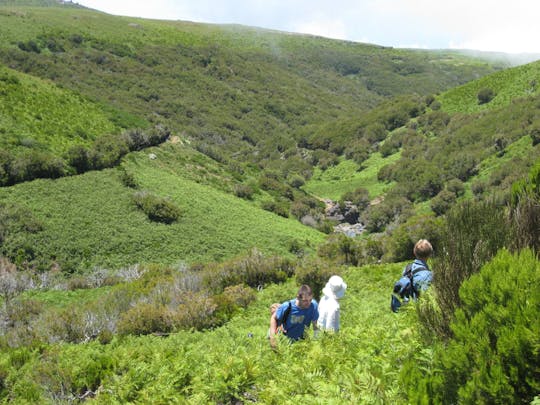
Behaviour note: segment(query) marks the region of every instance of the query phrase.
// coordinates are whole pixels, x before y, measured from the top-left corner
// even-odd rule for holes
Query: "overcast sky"
[[[112,14],[137,17],[215,23],[233,23],[290,32],[304,33],[394,47],[436,49],[445,48],[520,53],[525,52],[540,53],[540,0],[534,0],[326,0],[122,0],[73,0],[82,5]]]

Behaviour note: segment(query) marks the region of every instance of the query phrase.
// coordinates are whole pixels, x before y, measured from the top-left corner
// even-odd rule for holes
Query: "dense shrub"
[[[172,314],[172,320],[175,328],[188,330],[193,328],[197,330],[206,329],[216,325],[217,321],[216,316],[216,311],[218,307],[213,298],[202,292],[186,292],[182,297],[182,302],[175,308]]]
[[[146,191],[141,191],[134,193],[133,198],[136,205],[147,214],[148,218],[153,221],[169,224],[176,221],[181,216],[181,209],[168,199],[160,197]]]
[[[163,333],[169,333],[172,329],[172,315],[170,310],[165,306],[154,303],[140,302],[121,315],[117,326],[119,334],[124,335],[128,334],[141,335],[158,332]]]
[[[405,222],[412,212],[412,205],[410,201],[404,197],[393,195],[391,195],[381,202],[377,204],[371,205],[362,213],[361,218],[362,222],[365,224],[367,232],[374,233],[382,231],[391,223]]]
[[[445,189],[455,194],[456,197],[460,197],[464,195],[465,191],[465,189],[464,185],[462,181],[456,178],[449,180],[446,184]]]
[[[0,186],[8,185],[11,179],[11,169],[12,163],[14,159],[10,152],[0,148]]]
[[[540,143],[540,124],[536,124],[530,131],[530,135],[532,139],[532,146],[535,146]]]
[[[138,128],[127,130],[125,134],[127,137],[129,148],[132,151],[138,151],[151,146],[155,146],[161,144],[169,138],[171,134],[170,130],[166,127],[161,125],[157,125],[150,129],[144,129]]]
[[[328,261],[322,260],[319,258],[307,258],[299,264],[295,272],[295,278],[298,285],[302,285],[305,284],[311,287],[315,298],[317,301],[321,297],[322,289],[328,280],[332,275],[339,274],[339,270],[334,268]]]
[[[250,200],[253,198],[254,190],[250,185],[241,183],[239,184],[235,184],[233,188],[233,192],[237,197],[246,199]]]
[[[75,169],[76,173],[80,174],[86,172],[92,168],[92,163],[90,159],[90,153],[88,149],[82,145],[73,145],[67,152],[65,157],[69,165]]]
[[[256,293],[254,289],[247,287],[242,284],[226,287],[222,293],[213,297],[213,300],[216,305],[216,312],[218,313],[217,318],[223,318],[221,322],[228,320],[241,308],[245,308],[256,299]]]
[[[258,249],[252,249],[247,255],[238,257],[218,264],[215,263],[207,265],[202,272],[203,284],[214,292],[219,293],[227,287],[244,283],[253,288],[265,285],[269,283],[278,283],[284,281],[294,273],[294,265],[290,260],[278,257],[265,257]]]
[[[92,168],[97,169],[109,168],[117,165],[122,157],[129,152],[128,138],[126,136],[110,135],[102,136],[96,139],[92,148],[89,153]]]
[[[48,152],[44,152],[36,150],[29,150],[16,156],[11,163],[8,183],[11,184],[32,180],[38,178],[58,178],[65,175],[65,169],[63,161],[59,158]]]
[[[450,121],[450,115],[442,111],[432,111],[434,112],[427,113],[418,118],[418,123],[423,127],[424,131],[433,131],[437,132],[440,131],[446,127]]]
[[[450,191],[446,189],[444,189],[431,200],[430,206],[433,211],[436,215],[442,215],[448,211],[452,207],[456,200],[456,195]]]
[[[477,94],[478,104],[485,104],[490,102],[495,96],[495,92],[490,88],[481,88]]]
[[[340,233],[329,236],[325,243],[319,246],[317,252],[318,256],[334,263],[339,264],[353,265],[355,266],[359,264],[362,253],[362,248],[356,240]]]
[[[433,265],[435,274],[433,285],[437,292],[440,307],[446,309],[442,313],[445,318],[442,322],[448,327],[454,310],[460,306],[459,289],[463,281],[478,272],[480,268],[496,254],[497,250],[505,246],[508,241],[509,225],[503,208],[490,201],[467,201],[452,208],[446,215],[446,226],[442,233],[438,257]]]
[[[353,204],[356,205],[359,211],[362,211],[368,207],[370,202],[370,198],[368,190],[362,187],[350,191],[341,196],[339,201],[340,207],[345,207],[345,201],[349,201]]]
[[[440,248],[440,242],[444,227],[444,220],[441,218],[436,218],[432,215],[416,215],[409,218],[405,222],[400,224],[392,230],[388,232],[384,240],[384,254],[382,258],[383,262],[398,262],[413,259],[413,245],[420,239],[428,239],[433,246],[436,253]]]
[[[273,212],[274,213],[285,218],[289,218],[289,204],[284,201],[276,201],[270,200],[272,201],[265,201],[261,203],[261,208],[267,211]]]
[[[509,404],[530,403],[540,391],[540,372],[538,368],[538,349],[540,342],[540,323],[536,321],[540,304],[540,264],[532,251],[525,250],[515,256],[503,250],[477,274],[464,282],[459,292],[462,305],[457,310],[451,326],[454,336],[445,346],[437,345],[430,373],[416,364],[407,363],[402,370],[401,378],[409,389],[409,402],[421,403],[428,398],[434,403],[492,403]]]
[[[517,249],[530,248],[536,252],[540,252],[540,163],[537,163],[530,171],[528,178],[514,183],[512,187],[510,206],[510,219],[512,223],[512,247]]]

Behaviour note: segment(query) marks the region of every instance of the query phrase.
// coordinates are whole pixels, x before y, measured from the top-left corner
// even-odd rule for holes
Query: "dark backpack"
[[[286,324],[288,318],[291,311],[292,307],[291,301],[289,301],[287,307],[283,313],[281,318],[276,318],[278,327],[278,332],[281,332],[286,335],[286,330],[284,327]]]
[[[397,312],[401,304],[400,298],[404,300],[408,301],[409,298],[417,299],[419,296],[419,292],[414,283],[413,279],[415,274],[421,271],[430,270],[424,266],[418,266],[413,272],[412,267],[412,263],[406,264],[406,266],[402,277],[394,284],[392,297],[391,302],[391,308],[393,312]]]

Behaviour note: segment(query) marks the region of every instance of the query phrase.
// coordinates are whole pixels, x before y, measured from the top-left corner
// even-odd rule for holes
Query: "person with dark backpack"
[[[420,296],[420,292],[426,290],[432,282],[432,273],[428,266],[427,261],[429,257],[433,254],[433,249],[431,243],[425,239],[420,239],[415,245],[413,251],[415,258],[413,262],[406,265],[403,271],[402,276],[394,285],[393,292],[391,299],[391,308],[393,312],[397,312],[399,308],[402,304],[401,300],[407,302],[411,299],[416,300]]]
[[[281,332],[285,335],[292,341],[303,339],[305,332],[305,328],[312,324],[314,332],[318,332],[317,322],[319,315],[317,302],[313,298],[313,294],[311,288],[307,285],[302,285],[299,290],[296,298],[285,302],[280,305],[271,317],[270,322],[270,344],[274,349],[276,345],[275,335]]]

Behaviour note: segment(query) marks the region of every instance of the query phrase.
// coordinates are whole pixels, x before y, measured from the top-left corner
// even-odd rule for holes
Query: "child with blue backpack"
[[[395,283],[393,291],[391,306],[392,311],[396,312],[402,304],[399,298],[406,302],[411,298],[415,300],[419,297],[420,293],[428,288],[432,281],[432,273],[428,266],[427,261],[433,253],[433,248],[430,242],[425,239],[420,239],[415,245],[413,249],[415,260],[407,265],[404,270],[400,279]]]

